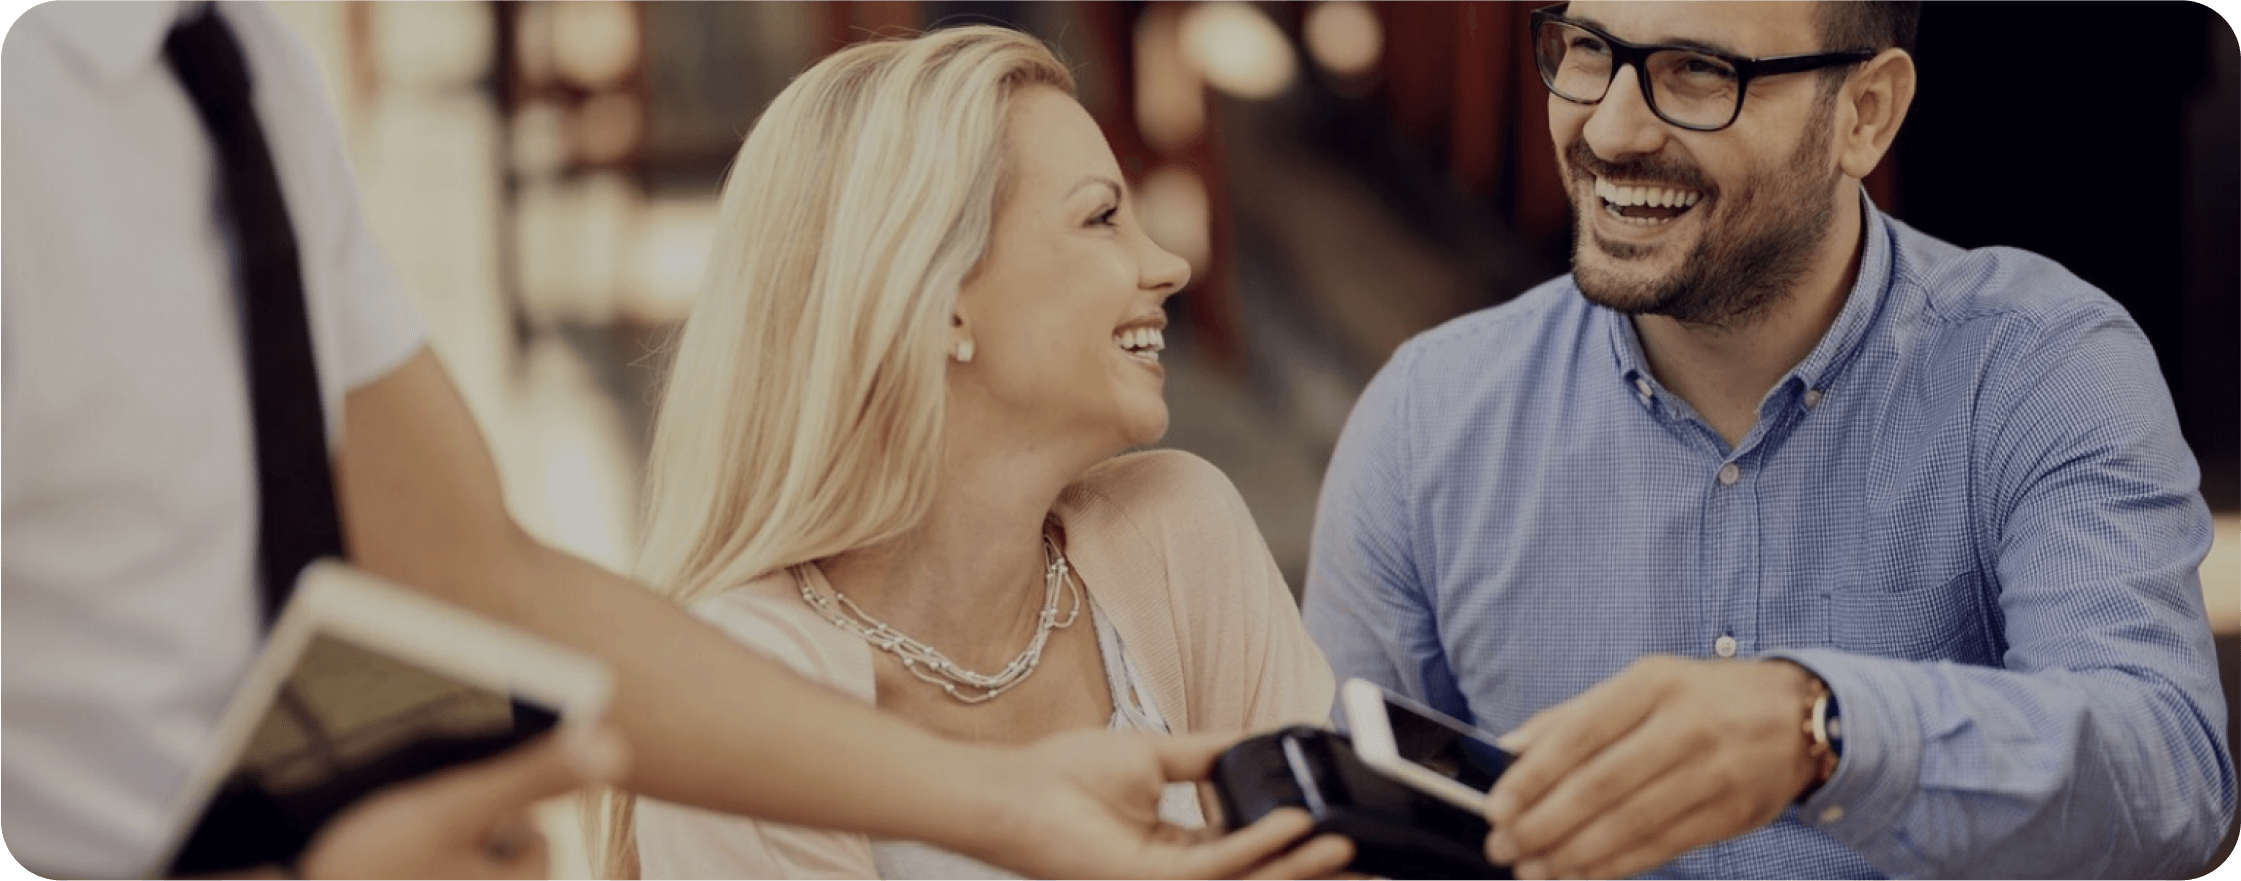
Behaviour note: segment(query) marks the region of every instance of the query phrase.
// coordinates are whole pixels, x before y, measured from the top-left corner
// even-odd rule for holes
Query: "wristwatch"
[[[1817,764],[1816,776],[1799,797],[1800,801],[1809,796],[1832,777],[1841,759],[1843,736],[1837,699],[1822,679],[1808,672],[1813,700],[1803,727],[1803,732],[1807,739],[1807,753]]]

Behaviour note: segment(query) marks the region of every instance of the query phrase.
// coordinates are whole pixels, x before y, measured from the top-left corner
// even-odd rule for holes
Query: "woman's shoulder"
[[[1094,466],[1064,492],[1060,500],[1061,508],[1094,509],[1103,505],[1142,524],[1159,524],[1158,531],[1190,528],[1196,523],[1229,521],[1244,510],[1243,501],[1233,483],[1218,467],[1194,454],[1180,450],[1158,449],[1121,455]]]
[[[1253,572],[1267,551],[1243,497],[1220,469],[1194,454],[1173,450],[1156,450],[1119,456],[1093,467],[1061,496],[1055,510],[1065,529],[1069,549],[1085,572],[1102,572],[1114,580],[1164,584],[1190,602],[1202,601],[1192,584],[1232,582]]]
[[[744,646],[781,663],[805,678],[838,686],[866,701],[873,700],[872,667],[864,644],[822,618],[802,600],[797,580],[786,570],[778,570],[737,586],[701,597],[690,604],[687,611]]]

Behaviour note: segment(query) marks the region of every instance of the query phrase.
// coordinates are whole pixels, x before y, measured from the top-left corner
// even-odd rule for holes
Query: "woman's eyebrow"
[[[1083,189],[1101,184],[1110,189],[1115,200],[1119,201],[1125,199],[1125,190],[1120,183],[1110,178],[1098,175],[1092,175],[1086,177],[1069,190],[1066,197],[1070,198]]]

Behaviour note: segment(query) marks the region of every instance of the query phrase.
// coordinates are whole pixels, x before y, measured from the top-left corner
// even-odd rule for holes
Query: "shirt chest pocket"
[[[1831,643],[1841,649],[1862,654],[1917,661],[1941,660],[1984,665],[1996,664],[1998,653],[1991,637],[1985,579],[1972,561],[1965,561],[1955,569],[1925,572],[1914,566],[1898,572],[1861,572],[1858,578],[1831,592],[1827,598]]]
[[[1903,457],[1877,456],[1851,510],[1851,541],[1830,548],[1829,561],[1839,562],[1826,597],[1830,645],[1862,654],[1913,660],[1942,660],[1978,664],[1996,664],[1992,594],[1998,586],[1982,569],[1970,524],[1967,484],[1954,476],[1957,469],[1930,466],[1964,454],[1957,445],[1933,443],[1907,447]]]

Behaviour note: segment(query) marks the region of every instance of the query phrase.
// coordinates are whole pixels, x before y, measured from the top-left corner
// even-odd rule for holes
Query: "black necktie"
[[[299,572],[313,560],[343,552],[297,246],[272,157],[252,105],[251,81],[241,49],[213,6],[170,31],[164,46],[166,59],[192,100],[215,143],[224,204],[234,226],[254,421],[255,457],[258,465],[260,594],[262,616],[268,627],[283,605]]]

